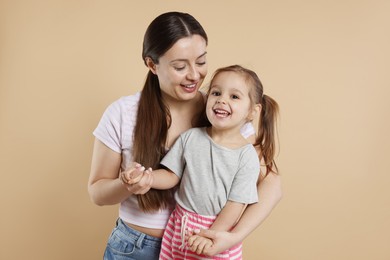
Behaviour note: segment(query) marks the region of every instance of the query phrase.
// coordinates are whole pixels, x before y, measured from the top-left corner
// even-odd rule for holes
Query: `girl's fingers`
[[[145,169],[145,167],[141,166],[136,168],[132,168],[129,170],[125,171],[125,178],[127,182],[127,184],[133,184],[137,183],[141,180],[143,173]]]
[[[195,239],[192,243],[192,247],[191,245],[190,250],[198,254],[200,254],[201,253],[203,248],[202,245],[202,240],[203,238],[198,236],[197,235]]]
[[[189,237],[187,241],[189,247],[192,247],[194,243],[194,241],[200,236],[196,235],[193,235]]]
[[[212,240],[208,239],[207,240],[207,241],[203,249],[203,250],[202,254],[206,253],[204,252],[207,251],[213,244]]]

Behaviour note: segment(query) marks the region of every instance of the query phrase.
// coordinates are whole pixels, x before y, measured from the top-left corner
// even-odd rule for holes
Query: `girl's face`
[[[231,129],[233,128],[239,131],[244,124],[252,119],[255,109],[250,99],[250,87],[243,76],[235,72],[221,72],[215,76],[210,87],[209,93],[206,106],[206,114],[211,124],[217,129]]]
[[[207,45],[205,39],[197,34],[189,37],[183,38],[177,41],[164,55],[159,58],[159,63],[148,67],[158,76],[158,78],[163,96],[167,99],[172,99],[176,101],[185,101],[193,99],[196,95],[207,73],[206,50]]]

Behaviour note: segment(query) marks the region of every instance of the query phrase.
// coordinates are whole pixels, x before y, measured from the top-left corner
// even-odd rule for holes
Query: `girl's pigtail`
[[[255,145],[259,147],[261,152],[260,157],[265,162],[266,168],[266,175],[270,172],[278,173],[278,169],[274,160],[276,148],[276,137],[277,119],[279,111],[279,107],[276,101],[270,97],[264,94],[262,98],[262,106],[261,113],[259,121],[259,130]]]

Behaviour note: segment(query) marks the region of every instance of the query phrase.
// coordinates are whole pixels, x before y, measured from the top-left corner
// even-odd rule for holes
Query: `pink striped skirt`
[[[163,260],[184,259],[235,259],[237,260],[242,259],[242,243],[239,244],[221,253],[211,257],[204,255],[199,255],[193,252],[188,248],[185,236],[186,231],[192,231],[195,229],[208,229],[213,223],[217,216],[204,216],[188,211],[177,205],[175,209],[170,216],[167,226],[164,233],[159,259]]]

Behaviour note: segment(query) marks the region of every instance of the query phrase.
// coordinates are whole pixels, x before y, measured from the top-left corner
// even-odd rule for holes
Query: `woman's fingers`
[[[142,179],[143,175],[143,173],[139,173],[139,172],[137,173],[136,171],[132,171],[132,173],[130,173],[127,184],[133,184],[137,183]]]
[[[150,190],[152,183],[152,175],[150,171],[151,169],[149,168],[148,170],[144,171],[140,178],[138,182],[134,183],[135,184],[128,185],[128,190],[132,192],[134,194],[144,194]]]
[[[121,181],[125,184],[133,184],[137,183],[141,180],[145,167],[137,163],[133,163],[131,168],[129,168],[124,171],[120,173],[120,177]]]
[[[128,184],[133,184],[138,183],[141,179],[143,175],[143,173],[145,169],[145,167],[141,166],[133,169],[127,173],[128,179]]]
[[[152,186],[153,180],[152,171],[150,167],[149,169],[144,172],[142,182],[144,188],[139,192],[143,192],[139,194],[144,194],[150,190]]]

